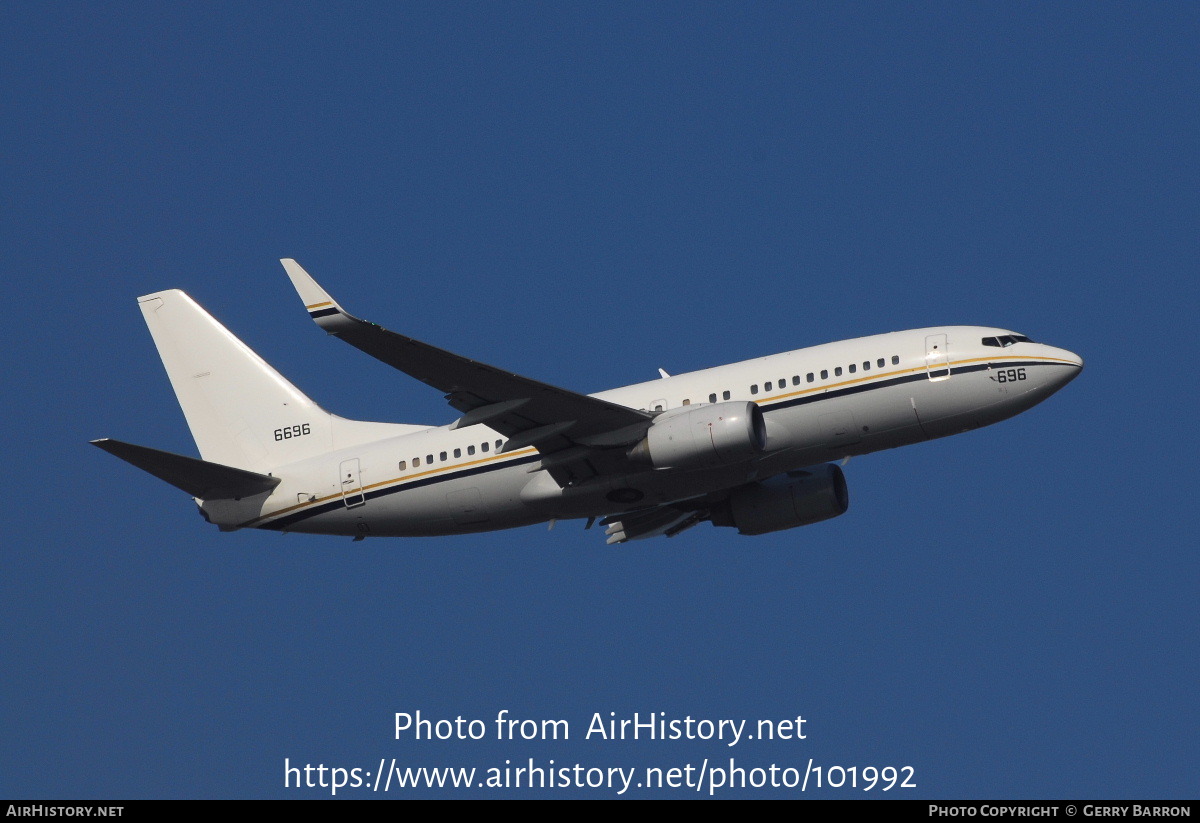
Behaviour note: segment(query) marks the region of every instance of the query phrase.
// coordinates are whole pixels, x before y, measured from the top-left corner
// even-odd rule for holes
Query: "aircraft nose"
[[[1053,370],[1051,381],[1052,391],[1056,391],[1077,377],[1083,369],[1084,361],[1080,355],[1065,349],[1057,348],[1051,348],[1049,355],[1061,365]]]
[[[1066,349],[1055,349],[1055,353],[1058,357],[1075,367],[1075,374],[1079,374],[1079,372],[1084,371],[1084,360],[1077,354],[1070,352]]]

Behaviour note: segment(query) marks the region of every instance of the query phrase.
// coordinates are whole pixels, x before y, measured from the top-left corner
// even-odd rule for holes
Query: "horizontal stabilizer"
[[[270,491],[281,482],[279,478],[142,446],[105,438],[91,441],[94,445],[176,487],[201,500],[238,499]]]

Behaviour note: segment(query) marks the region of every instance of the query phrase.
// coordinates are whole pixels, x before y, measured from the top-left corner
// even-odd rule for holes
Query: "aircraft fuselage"
[[[542,469],[543,458],[534,446],[501,452],[507,438],[484,425],[432,427],[339,449],[278,468],[282,482],[263,502],[260,511],[237,526],[327,534],[387,536],[430,536],[504,529],[557,519],[596,517],[695,498],[809,466],[950,435],[998,422],[1033,407],[1077,376],[1083,360],[1069,351],[1033,342],[1002,342],[1020,337],[1009,331],[990,327],[949,326],[882,334],[807,348],[627,386],[592,395],[619,405],[659,413],[655,423],[705,404],[747,400],[759,406],[766,425],[766,447],[759,455],[713,467],[656,469],[650,466],[617,474],[604,473],[562,486]]]

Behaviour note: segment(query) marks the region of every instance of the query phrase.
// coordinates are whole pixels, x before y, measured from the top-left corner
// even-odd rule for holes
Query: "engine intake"
[[[726,501],[713,508],[710,518],[715,526],[736,527],[742,535],[757,535],[806,525],[839,516],[848,510],[848,491],[843,472],[836,464],[826,464],[799,471],[795,471],[743,486],[735,490]]]
[[[630,450],[629,457],[640,462],[649,462],[655,469],[676,468],[712,468],[745,460],[763,453],[766,441],[766,430],[761,409],[752,402],[735,402],[704,405],[658,418],[648,430],[644,439]]]

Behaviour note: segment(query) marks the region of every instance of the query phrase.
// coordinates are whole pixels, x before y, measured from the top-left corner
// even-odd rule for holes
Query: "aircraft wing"
[[[447,351],[358,318],[345,311],[294,259],[280,260],[314,321],[329,333],[444,393],[449,404],[463,414],[453,428],[483,423],[507,436],[506,452],[533,445],[545,454],[575,446],[596,447],[617,446],[638,441],[650,423],[654,415],[527,378]]]

